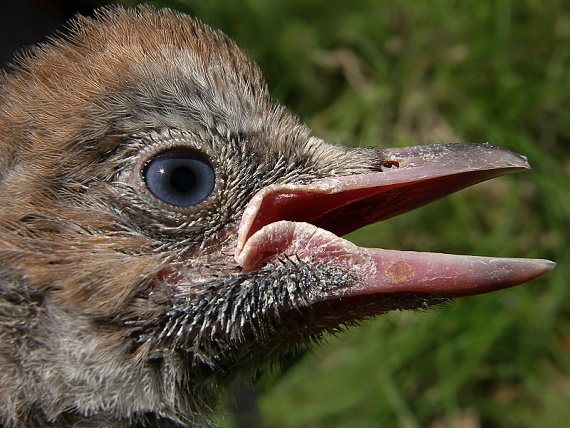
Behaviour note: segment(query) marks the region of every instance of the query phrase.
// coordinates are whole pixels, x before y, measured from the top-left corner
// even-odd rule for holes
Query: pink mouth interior
[[[256,209],[249,228],[243,236],[246,240],[265,225],[282,220],[296,221],[309,223],[339,235],[344,235],[369,224],[401,214],[430,202],[435,199],[489,178],[488,171],[459,174],[454,177],[454,184],[452,188],[445,189],[447,177],[438,177],[409,183],[402,182],[373,187],[365,187],[368,183],[373,186],[380,173],[375,173],[368,176],[360,176],[362,188],[349,189],[336,193],[327,193],[318,189],[289,188],[285,187],[265,194]],[[337,184],[331,179],[332,185]]]

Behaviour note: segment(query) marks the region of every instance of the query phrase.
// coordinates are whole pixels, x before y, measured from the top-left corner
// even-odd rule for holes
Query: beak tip
[[[516,162],[515,161],[515,166],[521,166],[519,167],[525,170],[530,170],[532,169],[530,165],[527,157],[523,155],[517,154],[513,152],[516,156],[518,158]]]
[[[550,260],[542,259],[537,259],[537,265],[540,265],[545,273],[554,270],[557,265],[557,263]]]
[[[526,170],[530,170],[532,168],[531,167],[526,156],[518,154],[519,153],[512,152],[512,159],[511,164],[512,162],[513,167],[519,167]]]
[[[519,169],[524,170],[532,170],[527,157],[525,156],[507,149],[501,148],[494,146],[487,142],[480,145],[483,149],[483,147],[489,150],[488,154],[490,162],[493,158],[499,161],[510,169],[517,170]],[[479,145],[473,143],[472,147],[475,148]]]

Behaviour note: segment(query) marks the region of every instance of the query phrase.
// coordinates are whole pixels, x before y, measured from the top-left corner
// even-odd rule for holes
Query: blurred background
[[[570,3],[562,0],[433,1],[395,0],[349,2],[338,0],[250,0],[231,2],[216,0],[168,0],[145,2],[178,9],[228,33],[262,68],[274,96],[298,114],[321,138],[353,145],[395,146],[456,141],[489,142],[527,155],[534,172],[504,177],[474,187],[410,213],[353,233],[351,239],[361,245],[399,249],[485,255],[545,258],[558,262],[558,268],[544,277],[518,288],[463,300],[427,311],[390,313],[333,337],[307,357],[257,382],[259,409],[267,427],[567,427],[570,415]],[[76,12],[87,14],[105,1],[0,0],[0,59],[4,65],[18,48],[40,41]],[[221,426],[232,426],[231,418],[220,418]],[[126,6],[140,2],[121,1]]]

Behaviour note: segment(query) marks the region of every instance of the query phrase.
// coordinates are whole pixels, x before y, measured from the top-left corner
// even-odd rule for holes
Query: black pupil
[[[215,171],[209,162],[199,153],[189,150],[174,150],[162,153],[148,161],[143,171],[143,177],[146,185],[150,192],[163,201],[175,206],[186,207],[197,205],[208,197],[214,191],[216,180]]]
[[[187,193],[193,190],[196,185],[196,177],[194,173],[191,169],[183,167],[178,167],[172,171],[171,176],[171,184],[174,190],[181,193]]]

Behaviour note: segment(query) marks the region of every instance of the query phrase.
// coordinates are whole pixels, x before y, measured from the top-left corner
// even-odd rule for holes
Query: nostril
[[[400,162],[395,160],[382,160],[380,164],[379,171],[381,171],[385,169],[398,168],[400,167]]]

